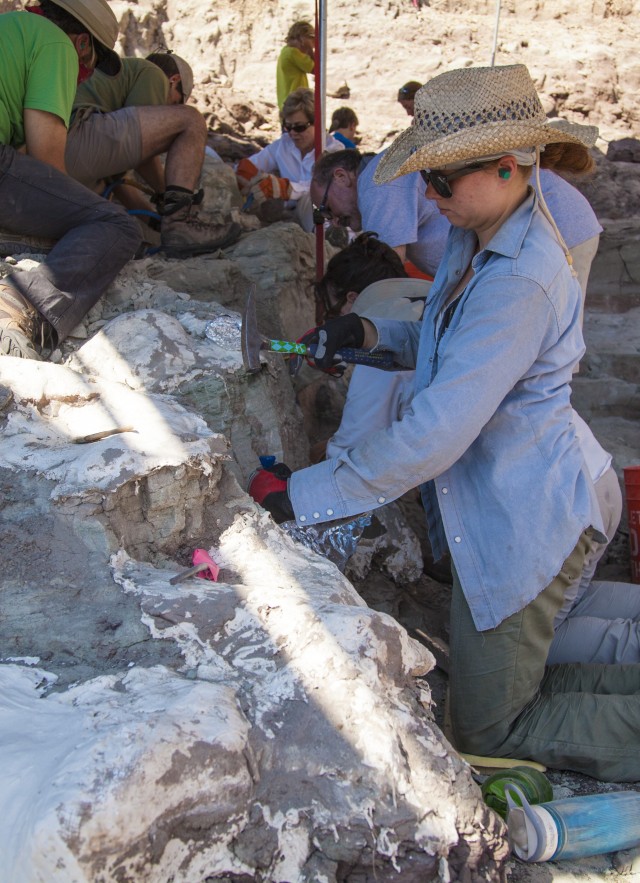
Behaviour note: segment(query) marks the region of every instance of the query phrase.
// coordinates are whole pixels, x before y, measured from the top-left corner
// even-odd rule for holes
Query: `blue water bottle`
[[[640,845],[640,791],[624,791],[581,796],[532,806],[517,786],[509,784],[504,786],[508,804],[507,823],[511,849],[520,859],[530,862],[571,859],[603,854],[634,847]],[[520,798],[521,806],[514,801],[515,794]]]

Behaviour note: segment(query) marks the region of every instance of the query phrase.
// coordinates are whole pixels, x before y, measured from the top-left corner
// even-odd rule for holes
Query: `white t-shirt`
[[[312,150],[303,157],[288,133],[283,133],[281,137],[264,148],[258,153],[248,158],[261,171],[277,175],[289,179],[291,186],[291,199],[295,200],[309,191],[312,171],[315,160],[315,152]],[[326,135],[325,152],[333,152],[345,149],[343,145],[330,135]]]

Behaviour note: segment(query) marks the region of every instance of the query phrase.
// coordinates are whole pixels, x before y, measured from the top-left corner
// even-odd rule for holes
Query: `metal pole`
[[[491,57],[490,66],[495,66],[495,57],[497,49],[498,34],[499,22],[501,7],[501,0],[496,0],[495,23],[494,28],[494,32],[492,52]]]
[[[314,96],[315,118],[315,159],[318,160],[324,150],[326,141],[325,135],[326,79],[326,8],[327,0],[316,0],[315,7],[315,58],[314,81],[315,92]],[[324,224],[317,224],[315,228],[316,250],[316,278],[319,282],[324,274]],[[318,311],[315,320],[319,321]]]
[[[315,105],[316,109],[315,126],[316,140],[315,140],[316,160],[325,149],[326,139],[326,70],[327,48],[327,0],[316,0],[316,37],[315,60]]]

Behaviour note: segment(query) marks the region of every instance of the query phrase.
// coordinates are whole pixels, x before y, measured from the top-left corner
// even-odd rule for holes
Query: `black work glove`
[[[276,463],[271,466],[259,468],[249,478],[248,492],[254,500],[271,514],[277,524],[294,519],[294,514],[287,490],[287,481],[292,473],[289,467],[282,463]]]
[[[344,316],[329,319],[322,325],[309,331],[301,338],[301,342],[307,345],[317,344],[314,356],[308,355],[307,360],[315,367],[328,373],[343,373],[347,365],[335,353],[343,348],[361,349],[365,338],[365,329],[362,321],[358,315],[352,312]]]

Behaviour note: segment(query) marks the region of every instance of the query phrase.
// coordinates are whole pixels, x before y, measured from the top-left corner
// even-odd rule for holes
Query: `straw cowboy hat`
[[[558,120],[551,124],[547,119],[526,65],[510,65],[453,70],[433,78],[418,91],[415,97],[415,114],[413,124],[395,140],[382,157],[374,176],[375,183],[385,183],[401,175],[422,169],[440,169],[459,162],[515,149],[564,142],[593,147],[598,134],[596,127],[573,124]]]

